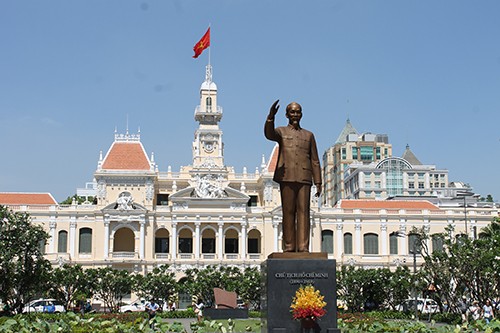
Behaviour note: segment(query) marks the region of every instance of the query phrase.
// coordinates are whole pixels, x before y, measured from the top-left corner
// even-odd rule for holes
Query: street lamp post
[[[469,191],[466,191],[462,192],[457,192],[456,195],[458,197],[463,197],[464,217],[465,234],[468,238],[468,234],[467,215],[467,197],[473,196],[474,194],[474,193]]]
[[[417,321],[418,319],[418,300],[417,287],[416,272],[417,266],[416,262],[417,258],[417,243],[419,242],[419,238],[415,236],[413,243],[413,250],[412,248],[413,256],[413,263],[414,283],[413,287],[414,293],[414,314]]]

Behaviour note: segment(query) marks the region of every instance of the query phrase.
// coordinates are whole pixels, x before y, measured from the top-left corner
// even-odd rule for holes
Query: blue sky
[[[51,192],[59,202],[91,180],[101,150],[105,153],[113,141],[115,128],[124,133],[128,122],[130,133],[140,127],[142,141],[148,153],[154,152],[160,171],[191,164],[191,146],[197,125],[193,119],[194,109],[199,103],[199,89],[208,59],[207,50],[197,59],[192,58],[194,45],[211,24],[211,61],[224,115],[221,124],[224,134],[226,164],[241,172],[244,165],[252,172],[260,163],[262,154],[268,155],[274,145],[263,137],[264,120],[273,101],[280,98],[282,107],[294,99],[303,105],[302,125],[315,133],[320,153],[333,144],[348,117],[359,132],[386,133],[393,146],[393,155],[401,156],[407,143],[421,162],[449,170],[450,180],[469,182],[477,193],[500,200],[500,130],[500,36],[500,1],[408,1],[372,0],[360,1],[232,0],[220,1],[44,0],[5,0],[0,2],[0,138],[3,147],[0,168],[0,191]],[[286,124],[281,112],[278,123]]]

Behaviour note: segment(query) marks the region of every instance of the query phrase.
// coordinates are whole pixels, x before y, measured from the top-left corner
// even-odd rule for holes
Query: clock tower
[[[207,64],[205,80],[201,85],[200,92],[200,103],[195,110],[195,120],[200,124],[195,133],[193,145],[193,168],[224,169],[224,157],[222,136],[222,132],[219,127],[219,123],[222,118],[222,109],[217,102],[217,86],[212,80],[212,66]]]

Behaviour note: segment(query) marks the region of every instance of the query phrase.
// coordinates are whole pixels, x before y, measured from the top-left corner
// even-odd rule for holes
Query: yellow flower
[[[292,313],[295,319],[310,317],[319,317],[325,314],[325,311],[323,308],[328,304],[324,301],[324,296],[321,295],[320,291],[315,289],[314,286],[309,285],[307,286],[301,286],[296,292],[291,305]]]

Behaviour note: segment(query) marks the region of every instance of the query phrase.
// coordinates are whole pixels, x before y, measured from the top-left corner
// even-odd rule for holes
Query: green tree
[[[66,264],[61,267],[54,269],[51,274],[50,293],[51,296],[63,302],[67,308],[68,308],[77,301],[92,297],[93,281],[92,271],[84,271],[81,265],[72,265]]]
[[[128,271],[115,269],[108,267],[103,268],[89,269],[85,271],[93,282],[93,289],[92,291],[95,297],[103,301],[105,307],[111,312],[117,311],[124,295],[129,294],[131,291],[133,282],[133,278]]]
[[[381,269],[370,269],[356,268],[352,266],[342,266],[341,270],[337,272],[337,295],[339,299],[343,300],[351,311],[359,311],[365,308],[374,308],[382,306],[387,306],[394,307],[409,297],[412,286],[412,277],[407,267],[399,267],[393,272],[387,268]]]
[[[252,309],[260,309],[261,295],[261,275],[260,270],[256,267],[246,267],[241,276],[240,283],[238,284],[236,292],[242,299]]]
[[[476,240],[471,239],[463,234],[453,236],[453,227],[449,226],[441,236],[444,243],[444,250],[431,252],[424,246],[423,255],[425,262],[423,269],[425,274],[423,274],[428,283],[433,283],[437,289],[437,300],[445,300],[454,312],[459,312],[458,304],[461,296],[467,296],[471,301],[476,300],[483,304],[488,299],[496,299],[500,293],[500,276],[498,272],[500,268],[498,257],[500,257],[500,232],[495,226],[499,220],[495,220],[487,227],[489,231]],[[421,231],[422,240],[428,237],[425,232]]]
[[[162,299],[167,302],[170,301],[177,291],[177,284],[174,272],[168,271],[168,265],[163,265],[155,268],[144,276],[140,275],[136,275],[134,278],[134,288],[139,297],[158,300]]]
[[[91,203],[94,202],[94,197],[90,196],[88,198],[81,196],[77,196],[79,195],[75,194],[72,196],[68,196],[64,201],[60,202],[60,204],[65,205],[71,205],[73,202],[74,199],[78,204],[81,204],[87,201]]]
[[[186,270],[186,276],[180,288],[185,291],[196,297],[201,297],[206,305],[210,306],[214,304],[214,296],[213,289],[217,287],[229,291],[233,291],[246,300],[253,303],[257,302],[258,295],[260,289],[256,287],[261,275],[257,274],[255,270],[242,271],[236,267],[226,266],[219,266],[211,265],[201,269],[196,268]],[[250,286],[255,287],[255,294],[251,294]]]
[[[25,213],[13,212],[4,206],[0,206],[0,297],[4,302],[9,304],[13,310],[22,310],[23,305],[32,298],[46,289],[45,286],[51,267],[50,263],[43,257],[43,249],[49,236],[41,226],[33,224],[29,215]]]

